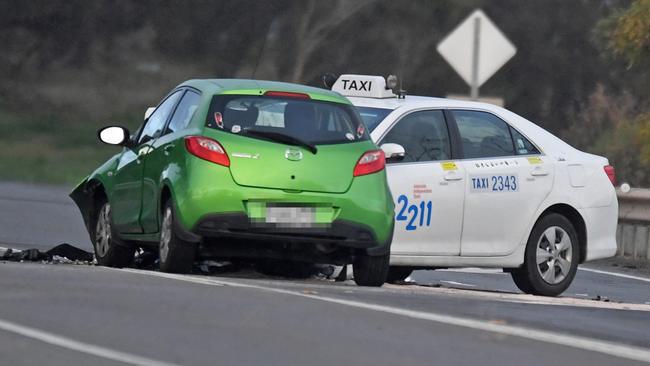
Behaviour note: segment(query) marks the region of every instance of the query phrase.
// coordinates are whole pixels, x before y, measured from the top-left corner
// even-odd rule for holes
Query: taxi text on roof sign
[[[391,90],[386,88],[386,80],[381,76],[360,75],[350,74],[346,74],[340,76],[334,84],[332,90],[337,92],[345,96],[358,97],[383,98],[392,98],[397,96]]]

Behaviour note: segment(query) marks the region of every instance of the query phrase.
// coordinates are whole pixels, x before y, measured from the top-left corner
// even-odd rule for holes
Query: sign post
[[[479,63],[480,37],[480,33],[481,17],[474,17],[474,35],[472,55],[472,71],[471,90],[470,95],[473,100],[478,100],[479,95],[478,72]]]
[[[470,87],[470,99],[479,100],[479,87],[486,81],[512,57],[516,54],[516,48],[481,10],[477,9],[454,29],[449,35],[438,44],[437,50],[443,57]]]

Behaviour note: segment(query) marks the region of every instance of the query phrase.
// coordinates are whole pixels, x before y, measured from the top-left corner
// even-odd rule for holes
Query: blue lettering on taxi
[[[519,187],[517,175],[481,175],[470,177],[471,183],[470,192],[517,192]]]
[[[406,195],[399,195],[397,202],[398,206],[401,205],[398,213],[395,217],[395,221],[407,221],[407,224],[405,228],[408,231],[412,231],[417,229],[417,227],[430,226],[431,222],[432,208],[432,201],[420,201],[418,205],[414,204],[409,205],[409,201]]]
[[[488,178],[472,178],[472,182],[474,190],[475,189],[488,189],[488,182],[489,182]]]

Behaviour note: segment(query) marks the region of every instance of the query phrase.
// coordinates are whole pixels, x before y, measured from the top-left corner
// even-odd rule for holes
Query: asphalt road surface
[[[249,365],[321,365],[344,364],[407,365],[415,364],[448,365],[584,365],[630,365],[650,363],[650,280],[642,274],[624,273],[597,263],[583,266],[569,290],[561,298],[546,298],[521,294],[512,284],[509,275],[493,270],[416,271],[409,285],[385,285],[381,288],[360,288],[349,282],[340,283],[319,279],[298,280],[266,277],[248,269],[215,275],[175,275],[132,269],[108,269],[97,266],[0,262],[0,365],[60,365],[83,364],[195,365],[204,364]],[[67,197],[67,188],[0,183],[0,246],[46,249],[63,241],[90,250],[90,244],[75,206]]]

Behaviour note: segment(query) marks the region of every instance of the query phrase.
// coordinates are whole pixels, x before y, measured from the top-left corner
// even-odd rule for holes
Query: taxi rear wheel
[[[130,265],[134,259],[135,247],[120,240],[114,227],[111,215],[111,206],[109,202],[104,199],[100,199],[97,205],[98,209],[95,215],[94,229],[92,238],[95,255],[98,264],[102,266],[113,267],[125,267]]]
[[[378,287],[383,285],[386,281],[389,269],[389,263],[390,255],[372,256],[363,253],[356,256],[353,265],[353,275],[355,283],[360,286]]]
[[[538,221],[534,227],[528,241],[525,254],[524,266],[511,272],[512,278],[519,289],[527,293],[546,296],[558,296],[568,288],[576,274],[579,258],[578,240],[576,230],[568,219],[561,215],[553,213],[545,216]]]
[[[161,227],[159,246],[160,269],[165,272],[180,273],[187,273],[191,271],[194,261],[196,253],[196,244],[183,241],[179,238],[175,232],[175,218],[173,208],[172,201],[168,200],[163,209]]]

